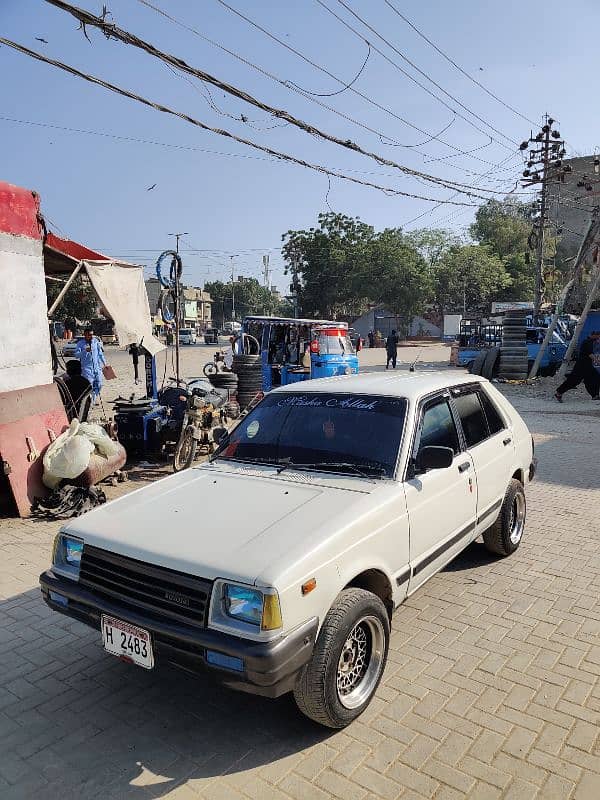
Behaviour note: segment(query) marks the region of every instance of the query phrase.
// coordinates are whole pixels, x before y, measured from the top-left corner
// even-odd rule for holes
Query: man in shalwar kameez
[[[100,394],[103,382],[103,368],[106,364],[102,343],[94,336],[91,329],[87,328],[84,332],[84,340],[77,343],[76,354],[81,363],[81,374],[91,382],[92,386],[92,392],[93,402],[95,403]]]

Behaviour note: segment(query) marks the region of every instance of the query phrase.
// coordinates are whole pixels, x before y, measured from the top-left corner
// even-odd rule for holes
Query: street
[[[321,729],[298,714],[290,697],[269,701],[229,691],[164,665],[150,672],[123,663],[103,651],[97,632],[48,610],[41,599],[36,578],[49,563],[58,522],[0,520],[0,663],[0,795],[4,798],[173,798],[305,800],[387,798],[450,800],[456,798],[597,798],[600,775],[598,728],[600,721],[600,525],[594,500],[600,485],[598,419],[554,405],[537,411],[514,397],[535,437],[540,472],[528,492],[528,523],[522,547],[507,560],[492,558],[477,541],[408,600],[395,614],[388,667],[374,701],[360,719],[340,733]],[[165,468],[134,468],[129,483],[106,489],[110,498],[164,475]],[[214,348],[183,348],[184,363],[200,367]],[[219,510],[198,510],[198,524],[219,534]],[[129,366],[126,353],[108,350],[119,374]],[[375,360],[376,352],[363,351],[362,361]],[[412,359],[400,349],[405,367]]]

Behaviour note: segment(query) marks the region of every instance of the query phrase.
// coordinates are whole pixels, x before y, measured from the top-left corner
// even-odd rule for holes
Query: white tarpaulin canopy
[[[114,322],[115,330],[120,346],[143,342],[143,345],[151,355],[155,355],[166,347],[152,333],[152,325],[149,304],[144,280],[142,267],[114,261],[104,262],[84,260],[84,265],[94,290],[103,306]]]

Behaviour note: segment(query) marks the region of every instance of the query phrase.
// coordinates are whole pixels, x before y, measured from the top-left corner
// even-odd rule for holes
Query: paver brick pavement
[[[374,703],[360,719],[341,733],[322,730],[298,715],[290,698],[271,701],[226,691],[199,678],[164,667],[148,672],[126,665],[104,653],[95,631],[48,610],[41,600],[36,580],[49,561],[56,523],[0,519],[0,797],[4,800],[45,797],[51,800],[131,798],[322,800],[327,798],[404,800],[585,799],[600,799],[600,522],[597,511],[600,498],[598,419],[577,415],[525,414],[535,437],[541,472],[529,491],[527,533],[517,554],[505,560],[493,558],[476,542],[410,598],[394,617],[389,663]],[[111,497],[161,473],[133,474],[134,483],[107,490]]]

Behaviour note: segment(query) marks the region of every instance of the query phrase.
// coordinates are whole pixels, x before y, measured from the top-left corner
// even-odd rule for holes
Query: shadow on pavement
[[[474,541],[451,561],[442,571],[451,572],[460,572],[465,570],[474,569],[496,563],[500,557],[490,553],[482,543],[478,541]]]
[[[47,609],[36,589],[0,602],[0,661],[3,666],[0,681],[0,794],[4,800],[14,797],[46,796],[63,800],[95,798],[159,798],[186,782],[199,794],[218,776],[230,775],[230,785],[243,786],[245,771],[268,765],[274,772],[292,769],[278,762],[328,738],[333,732],[316,726],[299,714],[290,696],[269,700],[222,689],[208,677],[196,677],[163,664],[149,671],[122,662],[104,652],[98,631]]]

